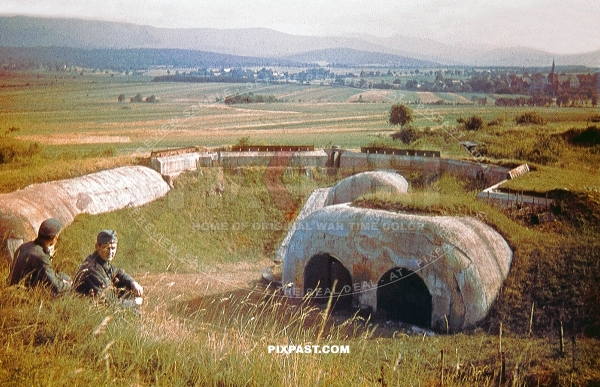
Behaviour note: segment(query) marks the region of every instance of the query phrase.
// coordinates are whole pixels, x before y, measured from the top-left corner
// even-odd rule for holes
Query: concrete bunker
[[[377,310],[383,313],[387,318],[423,327],[430,327],[432,314],[432,297],[424,281],[417,272],[401,268],[393,268],[384,274],[378,282],[377,293]]]
[[[305,291],[320,281],[330,284],[334,276],[324,276],[319,269],[332,259],[319,258],[322,262],[312,263],[315,256],[332,257],[348,270],[351,281],[349,297],[354,307],[371,308],[376,312],[380,308],[408,322],[442,331],[458,331],[473,326],[484,318],[495,299],[509,271],[513,254],[503,237],[490,227],[475,218],[466,217],[413,215],[353,207],[348,204],[338,204],[318,209],[303,219],[303,226],[293,231],[283,258],[282,277],[285,293],[291,297],[304,297]],[[427,306],[430,295],[431,307]]]
[[[52,217],[58,218],[65,226],[69,225],[79,213],[97,214],[129,207],[138,207],[168,194],[169,187],[160,174],[149,168],[141,166],[126,166],[102,171],[74,178],[34,184],[20,190],[5,194],[0,194],[0,256],[12,260],[12,254],[21,243],[35,238],[40,224],[46,219]]]
[[[398,194],[407,193],[409,184],[407,180],[401,175],[394,172],[379,170],[359,173],[342,180],[330,189],[326,198],[325,205],[329,205],[352,202],[359,197],[368,194],[380,193],[384,192]]]
[[[310,258],[307,263],[304,272],[304,293],[312,296],[311,298],[319,304],[326,304],[333,296],[332,303],[334,309],[346,309],[352,307],[352,297],[351,293],[352,279],[349,271],[339,260],[326,253],[319,253]]]

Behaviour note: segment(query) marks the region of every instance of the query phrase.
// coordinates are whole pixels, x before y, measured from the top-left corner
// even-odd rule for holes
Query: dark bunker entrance
[[[333,294],[332,306],[334,310],[345,310],[351,308],[352,304],[352,279],[350,273],[339,260],[326,253],[322,253],[313,256],[308,262],[304,270],[304,294],[312,294],[311,299],[319,304],[326,304]]]
[[[398,321],[427,328],[431,328],[432,306],[432,297],[422,278],[414,272],[407,269],[395,268],[385,273],[378,282],[377,295],[377,312],[383,312],[387,319]]]

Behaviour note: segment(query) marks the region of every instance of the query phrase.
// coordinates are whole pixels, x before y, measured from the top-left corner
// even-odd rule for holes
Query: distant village
[[[305,84],[353,87],[363,89],[391,89],[430,92],[475,93],[506,95],[495,98],[495,105],[502,106],[598,106],[598,95],[600,87],[600,73],[558,73],[554,61],[548,74],[514,69],[418,69],[408,70],[404,69],[345,71],[339,74],[325,67],[312,68],[295,72],[263,68],[259,70],[236,68],[227,68],[213,69],[203,68],[193,71],[167,71],[167,75],[153,77],[154,82],[211,82],[244,83],[251,82],[274,83]],[[473,96],[472,101],[479,104],[487,104],[486,98]]]

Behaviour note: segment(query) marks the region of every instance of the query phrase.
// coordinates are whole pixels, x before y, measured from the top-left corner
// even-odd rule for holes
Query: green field
[[[339,316],[306,302],[290,305],[287,300],[256,286],[263,268],[269,265],[291,219],[314,188],[334,185],[342,176],[284,174],[283,181],[294,208],[279,209],[266,189],[264,168],[247,169],[241,174],[210,168],[180,176],[167,196],[139,209],[126,209],[96,216],[79,216],[61,235],[55,266],[72,275],[80,261],[93,250],[93,238],[99,229],[117,228],[120,238],[116,263],[141,281],[147,295],[142,316],[90,303],[72,296],[52,300],[47,294],[0,286],[0,385],[82,385],[91,383],[113,386],[263,386],[267,385],[324,386],[407,386],[411,385],[480,386],[597,386],[600,382],[600,317],[597,306],[600,298],[600,173],[600,145],[573,142],[572,137],[594,124],[588,120],[599,112],[590,108],[535,108],[547,124],[518,126],[514,117],[532,109],[450,104],[462,99],[447,93],[436,93],[447,105],[420,105],[416,93],[407,91],[401,100],[411,100],[417,140],[405,145],[388,136],[399,129],[386,123],[391,105],[401,99],[395,94],[371,103],[347,102],[365,90],[327,86],[154,83],[147,78],[103,75],[67,76],[63,73],[21,73],[0,76],[0,151],[12,150],[15,156],[0,164],[0,191],[9,192],[32,183],[75,176],[124,164],[146,164],[150,150],[179,146],[223,147],[243,141],[260,144],[311,144],[318,148],[336,145],[353,149],[372,144],[439,150],[443,156],[510,165],[528,162],[534,171],[505,185],[513,190],[547,192],[557,195],[556,222],[536,226],[529,223],[529,213],[518,208],[499,210],[475,199],[477,184],[447,175],[433,181],[418,173],[408,177],[414,199],[377,195],[362,198],[355,204],[397,211],[474,216],[491,225],[507,239],[515,255],[509,276],[487,319],[476,328],[458,335],[429,335],[360,316]],[[268,354],[268,345],[350,345],[350,355]],[[227,106],[221,102],[229,94],[249,92],[275,96],[283,102]],[[479,115],[487,125],[475,132],[462,129],[456,119]],[[204,195],[220,180],[226,181],[223,197]],[[157,96],[158,103],[129,103],[136,94]],[[558,321],[565,323],[565,353],[559,353]],[[480,143],[474,156],[459,145],[462,140]],[[0,265],[0,278],[9,274],[5,264]],[[247,225],[234,230],[232,223]],[[116,101],[121,92],[127,101]]]

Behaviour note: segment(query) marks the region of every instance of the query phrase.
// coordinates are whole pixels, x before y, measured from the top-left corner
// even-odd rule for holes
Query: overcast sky
[[[0,4],[0,14],[82,18],[100,20],[125,22],[169,28],[235,28],[262,27],[297,35],[342,35],[347,33],[368,34],[383,37],[399,34],[409,36],[429,38],[443,42],[463,45],[475,43],[493,47],[525,46],[559,54],[588,52],[600,49],[600,0],[379,0],[345,0],[341,1],[311,0],[214,0],[210,1],[192,0],[163,1],[151,0],[3,0]]]

